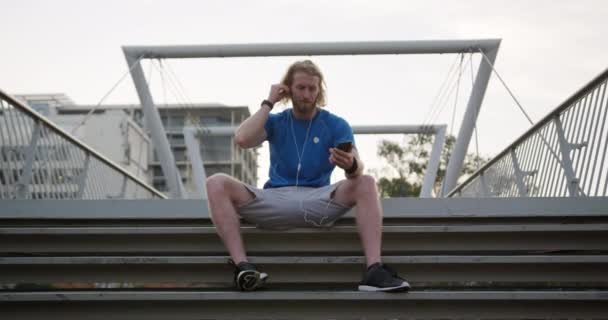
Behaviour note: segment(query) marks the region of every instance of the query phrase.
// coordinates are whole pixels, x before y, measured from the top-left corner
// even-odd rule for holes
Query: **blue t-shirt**
[[[323,109],[318,109],[311,123],[309,120],[299,120],[294,117],[291,108],[276,114],[270,114],[265,126],[267,137],[270,147],[270,157],[269,180],[264,184],[264,189],[296,185],[296,175],[298,186],[318,187],[329,185],[332,172],[335,167],[329,160],[330,154],[328,149],[334,147],[343,142],[351,142],[355,145],[352,128],[345,120]],[[299,175],[297,175],[299,158],[301,154],[301,167]],[[310,123],[310,131],[306,140],[306,135]]]

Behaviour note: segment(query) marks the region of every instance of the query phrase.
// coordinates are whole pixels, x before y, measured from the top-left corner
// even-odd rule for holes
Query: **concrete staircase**
[[[0,208],[0,319],[107,319],[111,318],[150,319],[448,319],[476,318],[491,319],[603,318],[608,314],[608,198],[573,199],[521,199],[385,199],[383,205],[385,210],[383,256],[385,262],[395,268],[413,287],[410,293],[367,293],[355,291],[364,269],[364,260],[352,212],[330,229],[298,229],[279,232],[261,230],[245,225],[242,229],[250,260],[270,275],[268,286],[262,291],[243,293],[232,290],[232,269],[226,262],[228,257],[209,219],[205,203],[192,200],[122,201],[2,201]]]

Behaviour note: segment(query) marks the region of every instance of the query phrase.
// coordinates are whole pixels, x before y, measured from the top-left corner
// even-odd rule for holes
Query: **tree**
[[[433,136],[429,134],[416,134],[403,146],[395,142],[387,140],[383,140],[378,144],[377,155],[385,160],[388,164],[388,167],[381,168],[382,174],[377,171],[373,172],[377,180],[377,184],[381,197],[418,197],[421,191],[423,179],[429,162],[430,156],[431,145],[433,141]],[[441,153],[439,169],[433,187],[434,194],[438,194],[442,182],[445,176],[448,161],[450,157],[456,138],[452,135],[448,135]],[[472,154],[467,154],[464,163],[459,182],[465,180],[467,176],[473,173],[478,167],[489,160],[489,158],[478,157]]]

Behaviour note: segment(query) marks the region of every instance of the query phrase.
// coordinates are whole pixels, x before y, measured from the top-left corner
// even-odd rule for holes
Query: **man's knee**
[[[230,180],[229,176],[223,173],[216,173],[206,179],[206,183],[207,193],[210,195],[220,194],[225,192],[228,184]]]
[[[215,199],[223,199],[227,198],[236,205],[249,201],[254,196],[241,182],[226,174],[222,173],[217,173],[207,178],[206,183],[207,193],[208,199],[212,201]]]
[[[354,181],[356,188],[357,193],[362,194],[366,194],[373,193],[377,192],[377,190],[375,178],[369,175],[360,175],[354,179]]]

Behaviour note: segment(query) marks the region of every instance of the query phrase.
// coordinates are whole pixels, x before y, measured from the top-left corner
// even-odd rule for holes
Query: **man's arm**
[[[235,133],[235,143],[242,148],[250,148],[260,145],[267,137],[267,135],[264,126],[269,116],[270,110],[269,106],[263,105],[258,111],[244,121],[237,129]]]
[[[357,167],[355,171],[350,173],[345,172],[345,177],[348,179],[354,178],[362,174],[364,169],[364,165],[362,161],[360,159],[358,152],[356,148],[353,148],[352,152],[354,161],[356,161],[356,165]]]
[[[250,148],[258,146],[267,138],[267,134],[265,130],[265,125],[272,107],[263,104],[258,111],[244,121],[237,129],[235,133],[235,142],[242,148]],[[288,87],[282,84],[276,84],[271,87],[268,99],[272,104],[274,104],[286,96],[289,91]]]
[[[330,162],[341,168],[345,170],[345,176],[349,179],[357,177],[363,173],[364,166],[362,161],[360,160],[358,152],[356,148],[354,148],[349,152],[343,151],[336,148],[330,148]],[[353,166],[357,166],[356,167],[353,172],[347,173],[349,170],[353,169]]]

